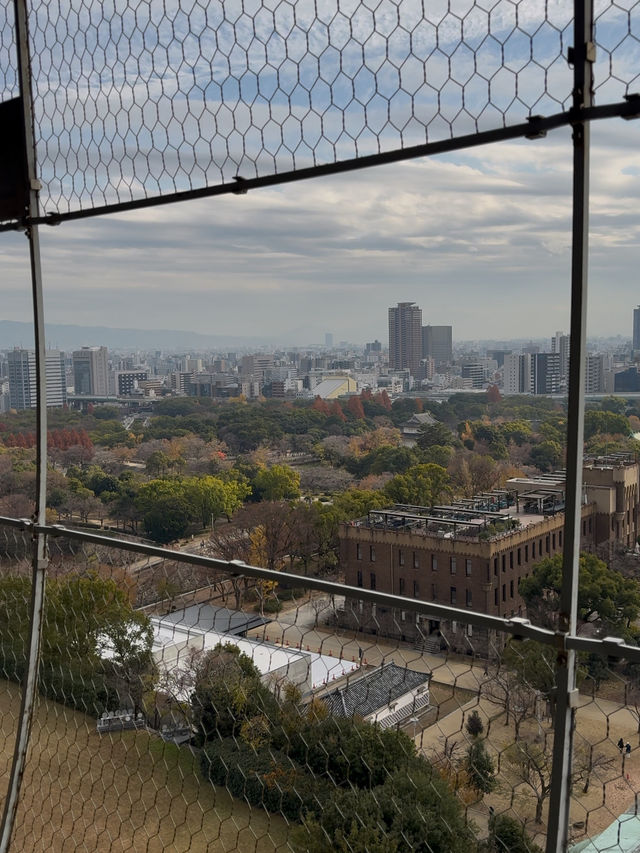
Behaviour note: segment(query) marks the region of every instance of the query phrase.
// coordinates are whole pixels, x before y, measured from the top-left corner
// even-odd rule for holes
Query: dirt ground
[[[595,837],[635,803],[640,789],[640,748],[638,744],[638,723],[629,710],[617,702],[581,696],[576,715],[575,748],[580,756],[592,755],[596,767],[592,770],[588,792],[583,794],[584,781],[573,786],[570,814],[572,842]],[[470,739],[464,728],[464,720],[473,709],[477,709],[485,725],[486,745],[496,767],[497,789],[492,793],[479,800],[473,795],[464,794],[468,809],[468,817],[478,825],[481,835],[486,832],[490,806],[498,814],[506,812],[526,823],[530,835],[543,847],[548,814],[545,803],[542,824],[535,824],[535,796],[532,790],[520,782],[506,759],[505,752],[515,739],[514,724],[506,725],[504,710],[486,698],[475,698],[461,708],[457,709],[416,735],[416,745],[430,758],[442,756],[445,750],[452,751],[454,762],[463,758]],[[550,753],[553,731],[548,720],[539,723],[530,720],[522,725],[519,737],[545,745]],[[632,745],[630,756],[621,756],[616,744],[619,738]],[[573,766],[587,766],[584,757]]]

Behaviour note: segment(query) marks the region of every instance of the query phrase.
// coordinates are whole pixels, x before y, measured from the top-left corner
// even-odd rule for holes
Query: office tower
[[[633,337],[632,346],[633,350],[640,350],[640,304],[633,312]]]
[[[413,302],[401,302],[395,307],[389,308],[389,365],[391,369],[401,369],[408,368],[413,376],[417,376],[422,356],[422,310]]]
[[[147,369],[140,367],[136,369],[117,371],[113,374],[114,391],[116,396],[120,397],[131,396],[138,388],[138,382],[148,381],[149,377],[149,373]]]
[[[36,408],[37,402],[37,385],[35,351],[17,348],[7,354],[10,402],[11,408],[18,410]],[[45,363],[46,387],[46,407],[63,407],[66,403],[65,354],[57,350],[50,350],[46,352]]]
[[[73,352],[72,356],[74,380],[74,390],[76,395],[107,396],[109,391],[108,362],[108,352],[105,346],[99,347],[83,347],[79,350]]]
[[[504,359],[504,366],[503,389],[506,394],[527,393],[531,393],[531,360],[532,356],[529,354],[507,354]]]
[[[559,354],[559,375],[562,380],[567,380],[569,371],[569,355],[570,335],[565,335],[562,331],[557,331],[555,336],[551,339],[551,352]]]
[[[423,358],[433,357],[436,368],[446,365],[451,364],[453,359],[452,350],[452,326],[436,326],[428,325],[422,327],[422,352]]]
[[[534,394],[550,394],[558,392],[560,384],[560,354],[557,352],[553,353],[538,353],[531,356],[531,364],[532,390]]]
[[[325,333],[325,347],[328,349],[332,349],[334,344],[334,337],[332,333]]]

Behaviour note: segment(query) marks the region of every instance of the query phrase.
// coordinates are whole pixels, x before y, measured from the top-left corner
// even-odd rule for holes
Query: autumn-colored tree
[[[347,409],[351,414],[351,415],[357,419],[365,419],[364,409],[362,405],[362,401],[360,397],[354,395],[349,398],[347,405]]]
[[[329,408],[330,414],[338,418],[342,421],[346,421],[346,417],[338,400],[333,400],[331,405]]]
[[[487,402],[490,403],[498,403],[502,401],[502,396],[499,389],[497,385],[489,385],[486,392]]]
[[[384,407],[387,411],[391,411],[392,407],[391,401],[387,393],[386,389],[381,390],[383,391],[377,393],[374,397],[374,401],[378,403]]]
[[[313,403],[311,407],[312,410],[320,412],[328,417],[330,414],[330,410],[328,405],[326,401],[319,396],[316,396]]]

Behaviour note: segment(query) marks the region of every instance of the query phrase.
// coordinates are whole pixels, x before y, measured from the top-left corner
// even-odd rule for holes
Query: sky
[[[212,198],[41,228],[47,321],[138,328],[176,328],[212,334],[267,337],[282,344],[322,344],[326,332],[355,343],[387,338],[387,308],[399,301],[414,301],[423,308],[423,323],[453,325],[454,340],[542,338],[569,327],[571,166],[570,130],[564,128],[541,140],[509,142],[227,197]],[[632,309],[640,302],[639,263],[640,122],[607,121],[593,124],[589,329],[591,335],[630,335]],[[71,65],[66,82],[57,77],[68,98],[58,114],[46,107],[54,90],[52,80],[37,93],[44,135],[47,115],[53,115],[50,127],[73,148],[73,136],[63,137],[63,120],[74,122],[78,103],[84,104],[78,139],[95,139],[106,159],[106,126],[85,108],[96,60],[88,71],[79,66],[74,85]],[[22,235],[0,234],[0,291],[2,319],[29,320],[30,292],[26,241]],[[447,68],[465,84],[446,91],[433,116],[455,132],[454,110],[463,97],[482,118],[488,87],[458,51],[450,50]],[[566,44],[562,2],[550,2],[548,15],[558,30],[547,33],[539,54],[548,60],[540,112],[559,110],[552,97],[565,72],[556,59]],[[535,89],[538,68],[527,67],[508,80],[494,77],[490,102],[508,104],[510,87],[519,86],[522,99]],[[222,70],[213,66],[220,104],[231,98],[241,107],[243,94],[224,95],[224,84],[256,61],[249,46],[243,58],[229,59]],[[335,135],[339,115],[328,115],[316,153],[332,138],[339,157],[352,155],[347,139]],[[379,134],[388,148],[414,141],[410,134],[396,139],[384,122],[385,108],[372,102],[367,122],[381,121]],[[99,177],[79,157],[59,186],[98,183]],[[123,67],[120,89],[135,102],[146,72],[143,55],[133,76]],[[344,99],[345,81],[334,82],[331,96],[351,123],[358,119],[358,103]],[[147,186],[162,186],[170,166],[148,159]],[[294,116],[316,108],[297,90],[290,92],[288,111]],[[268,127],[260,141],[243,168],[255,167],[269,148]],[[47,146],[42,171],[60,174],[62,158]],[[95,104],[110,104],[112,90],[102,78],[93,93]],[[481,55],[481,23],[465,30],[465,40]],[[384,66],[377,64],[386,47],[379,44],[366,62],[380,68],[378,88],[385,89]],[[535,0],[520,3],[523,31],[541,4]],[[164,95],[153,95],[158,78],[146,82],[143,97],[153,100],[161,116]],[[456,40],[449,19],[441,27],[441,56],[448,57],[443,33]],[[226,132],[221,117],[211,125],[213,147]],[[421,88],[412,107],[398,101],[406,117],[419,112]],[[430,61],[426,35],[413,49]],[[255,86],[266,86],[274,75],[269,64]],[[298,134],[311,140],[313,129],[298,121]],[[622,88],[601,91],[604,100],[621,97]],[[188,118],[167,135],[191,132]],[[504,54],[517,69],[520,47]],[[259,123],[264,104],[254,102],[253,121]],[[414,91],[414,67],[403,85]],[[391,51],[393,28],[387,28],[386,51]],[[400,5],[412,15],[412,0],[402,0]],[[132,176],[140,175],[140,164],[131,163]],[[244,150],[251,151],[251,136],[247,130]],[[514,4],[498,3],[505,16]],[[513,24],[501,18],[494,31]],[[484,60],[488,75],[493,60],[488,53]],[[343,37],[338,29],[331,37],[338,44]],[[132,177],[126,191],[137,191]],[[204,71],[193,67],[194,81]],[[357,19],[363,34],[368,23]],[[151,133],[149,144],[161,144]],[[184,108],[196,111],[195,100]],[[384,32],[383,16],[376,24]]]

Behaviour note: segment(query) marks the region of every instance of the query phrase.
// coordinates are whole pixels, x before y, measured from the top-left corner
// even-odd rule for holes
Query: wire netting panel
[[[357,595],[312,591],[303,576],[295,584],[234,576],[204,563],[186,564],[168,550],[162,558],[57,535],[49,538],[49,564],[36,709],[11,850],[80,849],[138,850],[333,851],[345,838],[354,853],[374,850],[495,853],[505,850],[538,853],[546,842],[552,762],[556,648],[469,624],[462,610],[451,621],[416,612],[414,599],[404,599],[400,608],[385,607]],[[637,665],[580,654],[572,771],[571,840],[604,844],[609,835],[634,829],[639,765]],[[3,527],[0,568],[0,639],[2,650],[2,767],[8,769],[20,704],[19,679],[24,670],[30,586],[29,537],[18,529]],[[203,540],[194,550],[205,555],[213,545]]]
[[[0,4],[0,102],[4,101],[17,96],[19,92],[19,85],[17,75],[17,60],[15,46],[14,3],[4,2]]]
[[[628,94],[637,93],[640,85],[640,3],[634,0],[596,0],[594,5],[596,54],[595,73],[595,91],[599,103],[617,100]]]
[[[566,0],[543,6],[530,0],[477,3],[461,0],[423,4],[410,0],[359,3],[347,0],[317,4],[311,0],[255,2],[82,2],[62,12],[58,3],[40,2],[31,10],[31,35],[39,165],[47,189],[42,200],[49,213],[220,184],[239,176],[250,178],[377,153],[518,122],[530,115],[559,111],[568,105],[572,78],[565,58],[571,34],[572,3]]]

